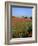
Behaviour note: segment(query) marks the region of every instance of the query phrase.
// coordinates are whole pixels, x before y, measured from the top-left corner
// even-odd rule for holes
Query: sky
[[[16,17],[23,16],[28,16],[28,17],[32,16],[32,8],[28,8],[16,7],[12,7],[12,16],[18,16]]]

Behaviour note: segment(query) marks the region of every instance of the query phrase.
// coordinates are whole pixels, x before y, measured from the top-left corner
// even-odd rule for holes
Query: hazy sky
[[[26,8],[16,7],[12,7],[12,16],[29,16],[27,17],[32,16],[32,8]]]

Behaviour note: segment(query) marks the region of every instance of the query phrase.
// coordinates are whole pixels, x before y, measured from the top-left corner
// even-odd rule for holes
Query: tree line
[[[32,19],[32,16],[29,17],[25,16],[27,17],[22,16],[22,17],[27,19],[28,18]]]

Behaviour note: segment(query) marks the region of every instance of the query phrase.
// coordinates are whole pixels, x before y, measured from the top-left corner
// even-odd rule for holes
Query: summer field
[[[11,32],[13,38],[23,38],[28,37],[32,37],[32,19],[28,18],[30,19],[26,18],[20,18],[12,17],[12,27],[11,28],[12,32],[11,30],[12,34]]]

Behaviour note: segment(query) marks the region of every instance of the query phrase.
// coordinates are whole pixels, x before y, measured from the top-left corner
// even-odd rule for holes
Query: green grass
[[[12,35],[14,35],[12,37],[14,37],[14,38],[19,38],[19,37],[30,37],[28,36],[30,34],[30,32],[32,32],[32,22],[16,22],[16,24],[15,27],[12,27],[12,32],[13,34]],[[29,34],[28,34],[29,33]]]

